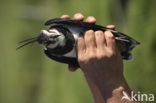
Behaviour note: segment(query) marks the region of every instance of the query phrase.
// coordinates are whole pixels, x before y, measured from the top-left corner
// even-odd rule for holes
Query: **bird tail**
[[[131,51],[137,46],[135,45],[141,44],[139,42],[128,36],[120,32],[119,32],[112,30],[110,31],[114,34],[117,45],[118,48],[121,54],[122,58],[127,60],[131,60],[133,57],[131,53]]]

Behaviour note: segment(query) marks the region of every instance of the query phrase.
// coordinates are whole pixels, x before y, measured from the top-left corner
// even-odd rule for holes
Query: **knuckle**
[[[86,60],[82,57],[78,57],[78,62],[81,64],[85,62]]]
[[[87,40],[87,41],[94,37],[94,31],[93,30],[89,30],[85,32],[85,40]]]
[[[97,58],[100,59],[104,58],[105,57],[105,53],[104,52],[99,50],[97,54]]]
[[[103,32],[99,30],[95,32],[96,35],[100,35],[104,33]]]
[[[106,57],[107,56],[103,54],[99,54],[98,53],[97,58],[100,60]]]
[[[107,57],[112,58],[110,57],[115,57],[116,56],[116,52],[112,50],[111,50],[107,53]]]
[[[84,33],[86,34],[91,34],[95,32],[93,30],[89,30]]]
[[[105,36],[110,39],[115,39],[114,35],[109,31],[106,31]]]
[[[96,59],[96,57],[95,53],[92,52],[88,54],[88,60],[92,60]]]
[[[106,57],[107,56],[107,52],[104,48],[103,50],[99,49],[97,52],[97,55],[98,59],[101,59]]]
[[[110,39],[114,39],[114,36],[112,35],[108,35],[109,40]]]

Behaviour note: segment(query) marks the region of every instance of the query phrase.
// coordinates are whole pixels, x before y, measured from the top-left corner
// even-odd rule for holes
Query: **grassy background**
[[[32,45],[17,51],[14,49],[18,46],[17,42],[32,37],[36,36],[39,31],[46,28],[43,24],[47,20],[52,18],[59,17],[64,14],[68,14],[71,16],[76,13],[79,12],[83,13],[85,17],[91,15],[97,17],[97,24],[104,25],[112,24],[116,25],[117,30],[119,30],[128,34],[133,37],[137,40],[141,42],[141,45],[136,48],[133,52],[134,56],[134,60],[130,61],[124,61],[124,73],[127,80],[132,90],[136,91],[140,91],[142,93],[151,93],[156,94],[156,81],[155,83],[156,75],[156,19],[155,21],[156,15],[155,11],[156,9],[156,0],[88,0],[23,0],[1,0],[0,5],[0,73],[0,103],[93,103],[92,97],[86,82],[81,71],[79,70],[73,73],[69,72],[67,68],[67,65],[55,62],[46,57],[43,52],[43,47],[40,47],[36,42]]]

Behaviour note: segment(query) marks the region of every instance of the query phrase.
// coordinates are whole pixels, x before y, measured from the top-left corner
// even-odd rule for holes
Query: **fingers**
[[[84,17],[81,13],[76,13],[73,18],[75,20],[79,21],[83,21]],[[61,18],[66,19],[70,19],[70,16],[68,15],[62,15]]]
[[[96,47],[96,43],[95,34],[93,30],[90,30],[85,33],[85,38],[86,48],[90,49],[91,50],[95,49]],[[95,17],[91,16],[89,16],[88,18],[87,16],[86,22],[91,23],[96,23],[96,21]]]
[[[78,57],[83,57],[83,54],[86,53],[87,50],[94,52],[95,50],[99,48],[101,50],[103,49],[104,51],[105,48],[109,50],[115,51],[116,49],[116,45],[114,35],[109,31],[104,31],[106,32],[100,31],[98,31],[94,32],[93,30],[89,30],[87,31],[86,31],[84,36],[81,35],[78,39],[77,44],[77,53]],[[84,16],[80,13],[76,13],[73,18],[73,19],[78,21],[82,21],[84,20]],[[96,23],[96,21],[95,17],[91,16],[89,16],[88,18],[87,16],[86,22],[91,23]],[[69,70],[71,71],[75,71],[76,69],[77,68],[73,66],[69,66]],[[113,25],[108,25],[107,28],[114,30],[115,28],[115,26]],[[61,16],[61,18],[68,19],[70,19],[69,15],[65,15]]]
[[[76,13],[73,18],[75,20],[79,21],[83,21],[84,20],[84,16],[80,13]],[[91,16],[89,16],[88,18],[87,16],[86,22],[91,23],[96,23],[96,21],[95,17]]]
[[[80,13],[76,13],[73,18],[75,20],[79,21],[83,21],[84,20],[84,16]],[[91,23],[96,23],[96,18],[92,16],[88,16],[90,17],[87,17],[86,22]],[[70,16],[68,15],[62,15],[61,18],[68,19],[70,19]]]
[[[62,15],[61,18],[66,19],[70,19],[70,16],[68,15]]]
[[[85,36],[84,37],[87,50],[88,49],[92,51],[94,51],[96,47],[96,45],[95,34],[93,30],[89,30],[85,32]]]
[[[81,13],[76,13],[73,18],[75,20],[79,21],[83,21],[84,17]]]
[[[68,65],[68,67],[69,71],[73,72],[77,70],[79,68],[77,67],[72,65]]]
[[[78,54],[76,55],[80,56],[84,54],[86,50],[86,48],[85,41],[83,36],[80,36],[78,39],[77,44],[77,48]]]
[[[105,48],[106,44],[105,36],[103,31],[97,31],[96,30],[95,35],[96,40],[97,48],[101,49],[100,50]]]
[[[90,17],[87,17],[86,22],[91,23],[96,23],[96,18],[92,16],[88,16]]]
[[[107,46],[107,48],[115,51],[116,44],[115,41],[114,35],[109,31],[105,31],[105,35]]]
[[[112,29],[114,30],[115,28],[115,26],[113,25],[107,25],[107,28]]]

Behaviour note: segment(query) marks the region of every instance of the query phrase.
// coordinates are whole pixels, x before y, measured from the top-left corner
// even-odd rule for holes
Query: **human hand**
[[[110,82],[115,83],[123,80],[123,66],[122,59],[115,42],[115,39],[113,35],[110,31],[104,31],[106,32],[101,31],[97,31],[90,30],[86,31],[84,36],[80,36],[78,39],[77,47],[78,61],[82,70],[87,77],[90,78],[91,81],[100,86],[100,84],[106,84],[107,86],[107,82],[110,83]],[[87,21],[91,21],[88,19],[87,17]],[[111,27],[113,27],[112,25]]]
[[[76,13],[73,18],[75,20],[79,21],[83,21],[84,20],[84,16],[80,13]],[[88,16],[86,20],[86,22],[90,23],[94,23],[92,24],[96,23],[96,21],[95,17],[91,16]],[[78,68],[78,67],[72,65],[68,65],[69,70],[72,72],[76,71]],[[64,15],[62,16],[61,17],[61,18],[68,19],[70,19],[70,16],[68,15]],[[113,25],[108,25],[107,28],[114,29],[115,29],[115,26]]]
[[[110,31],[99,31],[87,30],[83,36],[81,35],[78,39],[77,46],[77,50],[78,60],[80,67],[84,74],[92,92],[94,97],[95,103],[126,103],[135,103],[127,100],[121,101],[121,99],[123,95],[122,93],[123,91],[129,95],[130,95],[130,89],[124,78],[123,73],[123,64],[121,56],[116,45],[115,39],[113,35]],[[78,13],[74,15],[74,20],[83,21],[84,17],[82,14]],[[86,20],[86,22],[91,23],[95,23],[96,21],[95,17],[89,16]],[[74,71],[78,68],[73,66],[69,65],[69,69],[70,71]],[[67,19],[71,18],[67,15],[65,15],[61,17]],[[108,26],[106,27],[112,29],[116,28],[112,25]]]
[[[78,49],[77,47],[78,53],[78,60],[81,68],[84,72],[85,75],[88,75],[88,78],[96,79],[94,80],[92,80],[97,82],[97,78],[100,78],[100,80],[112,81],[112,82],[116,81],[113,79],[121,79],[123,75],[123,73],[122,60],[117,48],[116,45],[114,37],[112,33],[108,31],[104,32],[100,31],[93,32],[95,31],[90,30],[85,33],[84,37],[79,37],[78,42]],[[84,16],[80,13],[78,13],[74,15],[73,19],[78,21],[82,21],[84,20]],[[96,19],[92,16],[88,16],[90,17],[87,17],[86,22],[91,23],[96,23]],[[70,71],[74,71],[79,67],[77,67],[70,65],[69,64],[69,69]],[[71,18],[67,15],[64,15],[60,18],[69,19]],[[116,28],[112,25],[110,25],[106,27],[112,29]],[[101,76],[99,75],[100,73],[101,75]],[[95,69],[92,69],[93,68]]]
[[[117,49],[114,37],[112,33],[108,31],[104,32],[100,31],[93,32],[95,31],[90,30],[86,32],[84,37],[81,36],[78,40],[78,60],[81,68],[84,72],[84,73],[89,75],[89,73],[92,77],[95,75],[98,75],[99,78],[102,78],[97,74],[95,74],[93,75],[92,73],[103,72],[101,71],[105,72],[106,76],[109,75],[105,79],[109,78],[110,80],[113,75],[115,79],[116,77],[114,76],[118,75],[122,75],[123,71],[122,68],[122,60],[120,55]],[[78,21],[82,21],[84,20],[84,16],[82,14],[78,13],[74,15],[73,19]],[[96,23],[96,19],[92,16],[88,16],[90,17],[87,17],[86,22],[91,23]],[[78,68],[71,65],[69,65],[69,69],[70,71],[74,71]],[[71,18],[67,15],[63,15],[61,18],[69,19]],[[106,27],[112,29],[116,28],[112,25],[108,26]],[[92,71],[91,73],[90,69],[91,68],[96,68],[91,70],[95,70],[94,72]],[[82,49],[81,49],[84,45],[84,53]],[[104,78],[104,74],[102,73],[102,77]],[[111,65],[115,66],[110,68],[109,66],[113,66]],[[109,70],[106,69],[109,68]],[[109,77],[110,75],[111,77],[111,78]],[[120,69],[117,69],[118,68]],[[111,73],[108,73],[109,72]],[[111,75],[112,73],[112,76]]]

